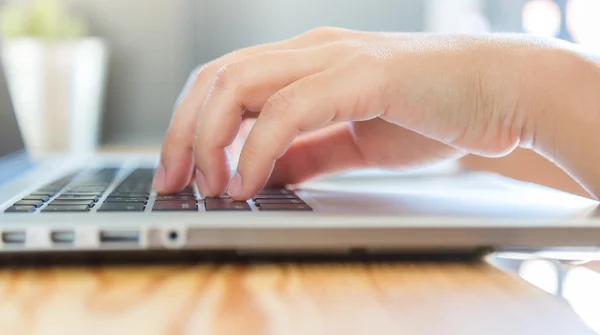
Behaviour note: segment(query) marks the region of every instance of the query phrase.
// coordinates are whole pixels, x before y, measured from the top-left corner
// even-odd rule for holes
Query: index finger
[[[192,173],[193,163],[192,153],[193,149],[194,135],[198,113],[204,103],[208,93],[212,86],[215,75],[219,69],[227,64],[234,63],[249,56],[277,50],[297,50],[307,47],[322,45],[352,33],[346,30],[331,28],[318,28],[290,39],[274,43],[253,46],[230,53],[208,64],[200,67],[193,73],[180,96],[168,130],[164,140],[161,152],[161,161],[155,177],[153,188],[162,193],[177,192],[188,184]]]
[[[243,114],[247,111],[260,111],[267,100],[276,92],[301,78],[317,73],[327,66],[328,59],[314,54],[319,52],[316,48],[296,51],[280,51],[262,54],[225,67],[218,74],[211,90],[199,114],[194,144],[194,154],[196,166],[196,180],[200,193],[205,196],[219,196],[224,192],[230,179],[230,166],[225,148],[233,142],[238,131]]]
[[[281,49],[285,50],[301,47],[305,42],[292,39],[280,42],[255,46],[230,53],[212,62],[195,69],[189,77],[177,100],[176,107],[164,139],[161,151],[160,162],[152,187],[161,193],[177,192],[189,184],[193,170],[193,141],[198,113],[205,101],[214,80],[215,75],[222,66],[255,54]]]

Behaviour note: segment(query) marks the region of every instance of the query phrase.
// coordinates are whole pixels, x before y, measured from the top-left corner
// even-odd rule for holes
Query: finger
[[[350,169],[365,168],[371,167],[397,169],[415,169],[427,166],[447,160],[454,160],[464,156],[465,152],[423,136],[410,130],[385,121],[379,118],[363,122],[351,123],[340,123],[314,132],[310,134],[301,135],[277,162],[267,185],[272,186],[281,186],[300,183],[323,174],[328,174]]]
[[[357,144],[350,123],[344,122],[298,137],[281,158],[276,161],[275,166],[268,182],[268,186],[283,186],[291,184],[298,184],[323,174],[333,173],[350,169],[367,168],[369,164],[360,148]]]
[[[182,91],[177,99],[176,105],[177,107],[174,113],[169,127],[163,140],[159,165],[156,170],[153,182],[152,189],[160,193],[172,193],[177,192],[188,185],[193,176],[193,172],[192,151],[189,145],[184,145],[187,138],[185,125],[182,124],[181,116],[185,116],[185,112],[180,112],[190,109],[190,104],[192,101],[188,98],[187,93],[196,82],[195,80],[198,74],[199,68],[191,73],[186,82]],[[167,174],[167,166],[169,172]]]
[[[265,105],[250,134],[240,156],[238,170],[229,187],[229,194],[236,199],[247,199],[257,193],[266,183],[276,160],[282,156],[297,135],[302,132],[316,129],[329,122],[373,119],[382,114],[383,108],[375,104],[378,100],[373,98],[381,96],[379,85],[364,85],[374,82],[365,71],[351,72],[344,67],[328,70],[302,79],[273,95]]]
[[[163,142],[161,153],[161,162],[157,170],[153,185],[154,189],[161,193],[169,193],[176,192],[186,186],[185,181],[193,170],[192,157],[193,138],[196,125],[197,114],[204,102],[214,80],[216,73],[225,65],[253,55],[276,50],[296,50],[311,46],[318,46],[338,38],[343,34],[350,34],[350,31],[339,29],[321,28],[285,41],[251,47],[231,53],[195,70],[189,78],[180,96],[168,130]],[[357,34],[360,32],[351,32]]]
[[[222,69],[217,76],[212,88],[199,114],[194,145],[194,153],[197,169],[196,173],[198,187],[201,193],[206,196],[216,196],[223,193],[230,179],[230,171],[226,154],[226,147],[232,143],[238,132],[243,113],[247,111],[260,111],[267,100],[276,92],[301,78],[317,73],[326,68],[334,55],[318,48],[299,51],[279,51],[261,54],[230,65]]]
[[[230,55],[207,66],[199,68],[190,75],[182,92],[178,98],[177,106],[162,145],[160,164],[157,169],[153,183],[153,188],[160,193],[171,193],[176,192],[187,186],[193,171],[192,148],[193,136],[196,123],[197,112],[201,107],[212,82],[211,78],[217,70],[219,65],[234,57]],[[260,52],[260,47],[254,47],[247,51],[238,53],[239,57],[251,52]]]

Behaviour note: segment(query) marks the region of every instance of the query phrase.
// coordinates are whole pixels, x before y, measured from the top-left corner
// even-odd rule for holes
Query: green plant
[[[5,38],[30,37],[45,39],[67,39],[80,37],[87,34],[87,25],[83,19],[70,13],[60,0],[38,0],[22,1],[12,1],[4,6],[0,12],[0,34]]]

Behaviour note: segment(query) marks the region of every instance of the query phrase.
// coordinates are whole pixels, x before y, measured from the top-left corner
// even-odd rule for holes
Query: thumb
[[[332,173],[350,169],[365,168],[369,165],[355,140],[350,123],[346,122],[324,128],[297,138],[282,157],[278,159],[267,185],[272,186],[282,186],[290,184],[297,184],[323,174]]]

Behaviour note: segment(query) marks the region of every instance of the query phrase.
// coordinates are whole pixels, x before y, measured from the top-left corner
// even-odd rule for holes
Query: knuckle
[[[206,82],[208,77],[206,73],[209,71],[209,65],[203,64],[196,67],[188,76],[184,85],[177,98],[173,107],[175,111],[180,107],[185,97],[189,95],[194,89],[200,86]]]
[[[267,100],[263,108],[263,112],[270,113],[274,113],[291,112],[291,109],[293,109],[293,102],[291,98],[286,94],[280,91],[278,91]]]
[[[194,134],[193,136],[193,140],[192,147],[194,151],[198,151],[202,148],[206,147],[207,146],[210,139],[210,138],[206,132],[200,131],[197,130]]]
[[[209,65],[211,63],[205,63],[197,66],[193,69],[189,76],[189,78],[194,79],[196,79],[200,74],[204,72]]]
[[[178,145],[182,145],[189,146],[190,144],[191,143],[186,143],[184,142],[187,137],[185,135],[182,131],[173,127],[169,127],[165,134],[164,141],[164,142],[169,143],[177,143]]]
[[[193,78],[193,82],[196,84],[202,84],[208,81],[209,79],[216,71],[215,67],[216,67],[214,62],[210,62],[210,63],[203,64],[194,69],[190,77]]]
[[[309,37],[322,38],[331,38],[339,36],[343,30],[339,28],[328,26],[324,26],[320,27],[314,28],[308,31],[308,32],[304,34]]]
[[[239,66],[235,63],[233,63],[221,67],[216,73],[213,85],[216,89],[222,89],[227,87],[231,85],[235,82],[239,72],[238,70]]]

